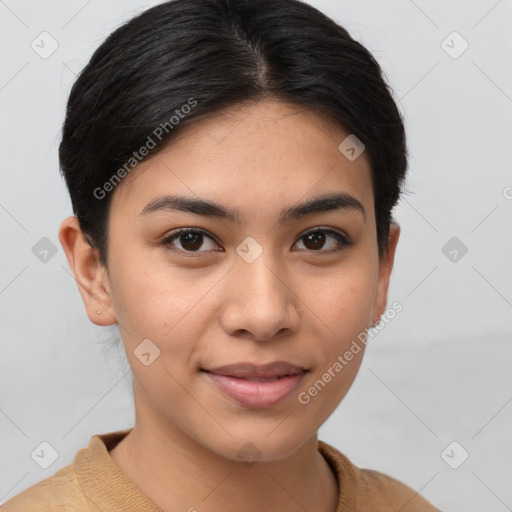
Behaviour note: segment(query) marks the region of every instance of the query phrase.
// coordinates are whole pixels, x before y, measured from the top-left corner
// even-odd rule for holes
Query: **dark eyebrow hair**
[[[181,196],[166,195],[158,197],[152,200],[145,206],[140,215],[147,215],[159,211],[182,211],[199,215],[214,217],[238,223],[240,223],[243,217],[238,210],[232,210],[211,201]],[[286,209],[281,212],[279,218],[280,223],[291,222],[307,215],[323,212],[337,210],[355,210],[360,211],[366,223],[366,213],[364,208],[360,201],[351,195],[344,193],[330,193],[309,200]]]

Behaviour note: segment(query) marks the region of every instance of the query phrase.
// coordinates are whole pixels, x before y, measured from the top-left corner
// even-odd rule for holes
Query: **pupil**
[[[187,233],[181,236],[183,241],[184,238],[185,242],[182,241],[182,245],[185,249],[194,250],[196,250],[201,247],[202,243],[202,234],[198,233]]]
[[[310,233],[310,234],[306,236],[306,240],[313,243],[313,247],[309,247],[307,248],[314,249],[320,249],[324,245],[325,239],[325,234],[323,233]],[[307,242],[305,245],[307,246]]]

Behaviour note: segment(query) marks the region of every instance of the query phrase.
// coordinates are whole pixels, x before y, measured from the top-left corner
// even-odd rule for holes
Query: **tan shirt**
[[[88,448],[82,449],[76,454],[73,463],[61,469],[51,476],[16,495],[0,508],[2,512],[83,512],[90,511],[113,512],[161,512],[159,508],[135,486],[110,456],[109,451],[128,434],[130,429],[92,436]],[[340,491],[336,512],[440,512],[413,490],[402,483],[384,474],[370,470],[362,470],[353,465],[345,456],[333,447],[318,440],[318,449],[335,473]]]

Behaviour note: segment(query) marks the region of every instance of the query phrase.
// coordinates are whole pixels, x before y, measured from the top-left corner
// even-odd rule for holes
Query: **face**
[[[187,126],[164,151],[137,166],[114,190],[109,219],[108,273],[104,273],[105,295],[98,299],[113,323],[118,322],[134,379],[137,419],[142,409],[169,432],[188,437],[209,451],[234,460],[240,458],[239,450],[249,442],[257,447],[263,460],[277,460],[289,455],[313,435],[346,395],[360,366],[365,344],[355,351],[353,343],[384,311],[396,237],[391,240],[389,257],[378,258],[371,172],[365,153],[350,162],[337,147],[349,134],[329,124],[318,113],[271,100],[227,111],[221,115]],[[216,203],[220,209],[182,202],[178,208],[166,196]],[[340,195],[344,200],[313,203],[326,195]],[[277,362],[288,363],[264,370],[244,364],[261,366]],[[91,306],[90,315],[93,320],[98,303]],[[318,207],[296,209],[307,203]],[[232,368],[215,370],[230,364]]]

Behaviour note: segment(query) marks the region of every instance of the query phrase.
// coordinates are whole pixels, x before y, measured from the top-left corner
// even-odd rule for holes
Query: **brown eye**
[[[167,246],[168,245],[177,250],[183,252],[194,252],[199,253],[206,252],[210,250],[216,250],[217,245],[210,236],[207,235],[204,231],[196,229],[186,229],[184,230],[180,230],[171,235],[163,240],[162,244]],[[206,244],[206,250],[200,250],[202,247],[203,249]],[[210,243],[210,247],[208,247],[208,240]]]
[[[342,250],[346,246],[350,245],[350,241],[342,234],[330,229],[318,228],[302,236],[299,240],[303,240],[303,245],[308,251],[317,252],[336,252]],[[326,244],[329,246],[326,248]]]
[[[179,239],[182,246],[185,250],[195,251],[199,249],[203,243],[203,234],[199,233],[194,233],[190,232],[179,235]]]
[[[315,232],[304,236],[305,245],[308,249],[315,250],[321,249],[325,243],[326,237],[325,233],[319,232]]]

